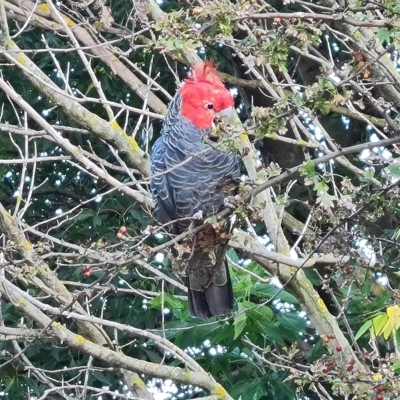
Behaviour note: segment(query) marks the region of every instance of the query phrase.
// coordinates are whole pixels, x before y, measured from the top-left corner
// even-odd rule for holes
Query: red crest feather
[[[196,64],[192,67],[192,76],[186,80],[193,82],[199,82],[204,81],[212,83],[219,86],[223,86],[223,82],[217,74],[216,68],[211,60],[208,60],[204,62],[200,62]]]

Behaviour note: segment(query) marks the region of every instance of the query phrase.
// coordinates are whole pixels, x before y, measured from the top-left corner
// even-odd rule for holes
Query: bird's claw
[[[224,203],[225,207],[233,209],[235,209],[237,208],[237,204],[238,202],[236,196],[229,196],[225,198],[224,199]]]
[[[203,211],[200,210],[198,211],[194,214],[192,218],[199,220],[203,220],[204,219],[203,215]]]

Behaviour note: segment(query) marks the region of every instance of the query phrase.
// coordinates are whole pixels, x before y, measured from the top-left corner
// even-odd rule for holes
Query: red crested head
[[[234,100],[232,94],[225,87],[222,81],[218,76],[212,62],[207,61],[196,64],[193,68],[191,77],[186,79],[184,84],[179,91],[182,97],[182,101],[181,114],[195,125],[199,129],[211,128],[216,114],[230,108],[234,105]]]

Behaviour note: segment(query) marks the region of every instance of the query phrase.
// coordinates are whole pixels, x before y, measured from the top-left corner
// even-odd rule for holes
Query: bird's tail
[[[234,305],[233,291],[226,256],[228,241],[226,234],[221,236],[221,232],[216,229],[209,223],[199,234],[192,238],[187,242],[175,244],[172,250],[171,258],[174,274],[183,279],[188,289],[189,311],[192,316],[200,318],[207,318],[225,314],[232,310]]]
[[[190,314],[195,317],[203,319],[225,314],[231,311],[234,306],[234,300],[231,280],[226,259],[221,267],[224,268],[223,277],[224,275],[224,283],[218,283],[218,279],[216,279],[206,288],[199,290],[192,287],[190,278],[186,278],[186,282],[188,289],[188,298]]]

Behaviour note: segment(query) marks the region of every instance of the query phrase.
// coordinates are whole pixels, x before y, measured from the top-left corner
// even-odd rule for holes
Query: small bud
[[[194,15],[198,15],[202,13],[203,13],[204,9],[203,11],[203,8],[197,6],[192,9],[192,14]]]
[[[329,360],[327,364],[325,364],[329,367],[330,367],[334,366],[335,362],[334,360]]]
[[[323,335],[322,340],[324,343],[328,343],[330,340],[328,336],[324,336]]]
[[[336,338],[334,334],[330,333],[332,334],[329,334],[327,335],[329,339],[333,340],[334,339]]]
[[[379,385],[377,388],[377,392],[380,393],[384,392],[386,389],[383,385]]]
[[[84,270],[84,276],[86,277],[90,277],[92,273],[92,269],[90,267],[86,267]]]

